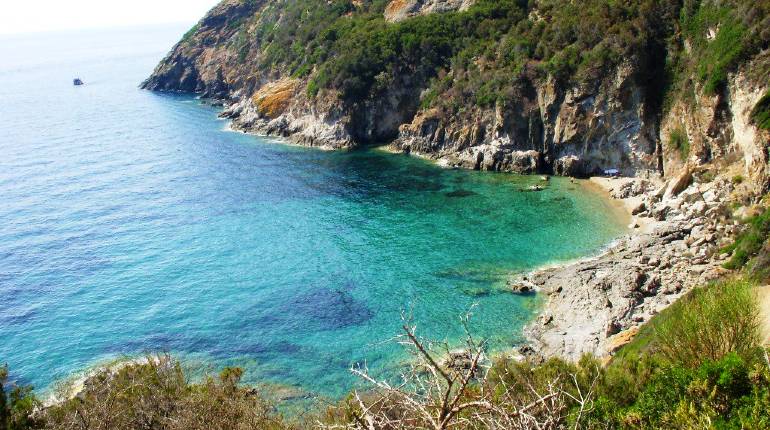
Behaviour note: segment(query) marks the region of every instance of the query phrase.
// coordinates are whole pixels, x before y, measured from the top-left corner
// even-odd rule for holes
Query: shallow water
[[[158,95],[136,88],[184,29],[174,27],[27,36],[0,39],[0,223],[0,360],[8,362],[15,378],[42,388],[100,361],[152,351],[170,351],[193,363],[206,363],[215,369],[232,363],[247,368],[246,380],[286,384],[336,398],[352,387],[351,364],[365,360],[374,371],[395,367],[405,356],[398,346],[384,342],[399,332],[401,311],[412,309],[419,333],[438,339],[458,339],[459,317],[473,306],[473,333],[489,339],[492,349],[506,348],[521,341],[521,327],[532,317],[537,299],[505,293],[505,277],[512,272],[595,253],[624,230],[602,197],[556,177],[542,193],[521,191],[540,178],[440,169],[420,159],[373,150],[328,152],[279,144],[272,140],[225,131],[226,123],[216,119],[217,110],[186,96]],[[87,85],[75,88],[70,81],[79,75]]]

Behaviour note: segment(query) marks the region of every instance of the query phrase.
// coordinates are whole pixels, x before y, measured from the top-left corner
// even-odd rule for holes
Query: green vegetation
[[[240,368],[226,368],[216,377],[210,376],[198,383],[193,384],[188,382],[178,362],[167,356],[149,357],[144,363],[127,365],[116,371],[105,370],[91,378],[91,382],[80,395],[38,414],[40,422],[30,428],[78,429],[98,430],[161,429],[165,430],[210,429],[253,429],[274,430],[291,428],[273,408],[271,404],[263,399],[256,391],[238,386],[243,373]]]
[[[674,98],[671,93],[686,97],[695,91],[690,78],[694,76],[706,95],[713,95],[722,90],[727,81],[727,75],[734,70],[743,62],[770,46],[770,33],[767,29],[770,24],[770,1],[744,1],[738,0],[714,2],[695,0],[684,0],[676,26],[681,29],[681,38],[670,37],[668,43],[669,60],[667,66],[667,98],[670,102]]]
[[[732,352],[749,359],[755,346],[759,344],[759,311],[751,292],[752,285],[744,281],[717,282],[705,288],[697,289],[668,308],[665,317],[655,321],[654,325],[657,351],[670,362],[679,363],[695,367],[705,359],[716,361]]]
[[[728,7],[719,7],[715,4],[707,4],[699,6],[694,13],[688,14],[687,9],[683,10],[682,25],[687,38],[692,41],[694,49],[698,54],[695,66],[698,78],[704,85],[704,91],[708,94],[713,94],[726,83],[728,73],[745,54],[747,30],[731,12]]]
[[[671,130],[669,138],[669,147],[678,152],[681,160],[686,161],[689,155],[690,147],[689,139],[685,129],[680,127],[675,129]]]
[[[38,406],[38,402],[32,393],[32,387],[26,386],[19,386],[9,383],[8,378],[9,375],[7,365],[0,367],[0,430],[22,430],[27,429],[36,428],[41,424],[32,418],[33,413]]]
[[[208,377],[198,383],[189,383],[178,362],[166,356],[150,357],[144,363],[128,365],[116,371],[103,371],[92,378],[83,393],[54,407],[34,412],[37,404],[29,388],[13,388],[9,405],[0,410],[1,430],[42,429],[275,429],[311,428],[388,429],[424,428],[439,429],[534,428],[536,424],[548,428],[604,429],[703,428],[730,429],[761,429],[770,426],[770,362],[766,351],[759,345],[758,307],[747,282],[737,278],[701,287],[664,311],[643,327],[636,339],[619,352],[609,364],[603,366],[597,358],[585,356],[576,364],[553,358],[541,363],[499,358],[483,374],[478,364],[484,346],[469,338],[470,360],[462,369],[441,364],[430,343],[417,338],[406,324],[406,338],[413,343],[418,360],[411,370],[425,385],[379,386],[368,392],[353,394],[339,404],[314,415],[285,419],[255,390],[238,385],[243,372],[237,368],[226,368],[216,377]],[[7,387],[7,371],[1,370],[0,381]],[[0,406],[5,403],[5,395],[0,393]],[[361,375],[369,377],[362,368]]]
[[[760,281],[764,281],[770,278],[770,230],[770,209],[764,209],[761,213],[748,219],[745,230],[736,237],[735,242],[722,250],[732,254],[731,258],[724,264],[725,268],[736,270],[742,268],[746,268],[750,277]]]
[[[759,101],[753,109],[751,114],[751,118],[754,124],[761,129],[770,130],[770,91],[768,91]]]
[[[183,36],[182,41],[186,41],[193,37],[197,32],[200,28],[200,24],[196,24],[188,30]]]
[[[440,107],[455,114],[471,103],[482,108],[515,101],[527,95],[532,82],[550,75],[560,81],[595,85],[608,71],[625,61],[642,66],[651,91],[646,95],[653,109],[671,102],[676,96],[693,92],[692,76],[709,95],[721,90],[729,72],[770,45],[770,2],[742,0],[707,1],[693,0],[636,0],[624,1],[588,0],[574,3],[561,0],[478,0],[466,11],[417,16],[398,23],[387,23],[382,15],[388,0],[363,1],[333,0],[325,3],[312,0],[282,0],[269,3],[253,16],[230,22],[230,28],[240,28],[237,36],[231,39],[232,48],[240,62],[252,61],[264,73],[311,79],[306,93],[312,97],[324,89],[338,91],[342,99],[353,104],[378,98],[387,88],[428,89],[421,107]]]
[[[659,314],[641,330],[633,342],[622,349],[604,371],[598,390],[597,406],[586,428],[602,428],[601,423],[612,423],[608,428],[764,428],[770,420],[770,365],[760,344],[758,307],[748,282],[737,279],[716,283],[697,289]]]

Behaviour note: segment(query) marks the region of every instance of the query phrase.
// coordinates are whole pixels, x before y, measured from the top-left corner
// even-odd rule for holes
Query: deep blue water
[[[540,178],[440,169],[423,160],[376,151],[326,152],[281,144],[272,140],[225,131],[226,123],[216,118],[217,110],[187,96],[160,95],[136,89],[185,28],[157,28],[8,37],[0,39],[0,249],[0,362],[8,362],[15,379],[44,388],[78,371],[112,359],[155,351],[171,351],[186,361],[214,368],[235,364],[246,368],[246,380],[286,384],[327,396],[339,396],[352,387],[351,364],[365,360],[375,370],[395,367],[405,356],[398,346],[383,342],[399,332],[401,311],[412,309],[420,333],[438,339],[457,339],[460,316],[475,304],[472,330],[498,350],[521,342],[521,328],[534,313],[536,298],[511,295],[504,290],[505,277],[513,272],[596,252],[623,231],[603,198],[557,177],[543,192],[522,192]],[[73,88],[71,79],[79,75],[87,85]]]

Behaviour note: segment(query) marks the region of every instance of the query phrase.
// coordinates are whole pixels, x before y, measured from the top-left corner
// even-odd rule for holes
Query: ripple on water
[[[462,334],[456,318],[473,307],[473,326],[477,336],[489,338],[492,348],[507,348],[521,340],[521,328],[532,315],[537,298],[508,294],[504,289],[506,274],[594,253],[623,231],[601,198],[556,177],[542,193],[521,192],[538,179],[511,175],[439,169],[419,159],[373,151],[327,152],[278,144],[274,141],[224,131],[216,110],[184,96],[157,95],[135,89],[182,30],[158,29],[49,38],[39,35],[12,44],[0,43],[0,56],[14,67],[0,65],[2,105],[1,139],[0,204],[0,355],[22,379],[42,388],[91,364],[152,351],[170,351],[191,362],[246,367],[248,381],[264,380],[334,397],[343,395],[355,381],[348,371],[351,363],[366,360],[373,371],[391,371],[406,357],[398,346],[384,342],[399,332],[401,311],[411,309],[421,334],[452,341]],[[88,82],[87,88],[73,89],[61,71],[78,68]]]

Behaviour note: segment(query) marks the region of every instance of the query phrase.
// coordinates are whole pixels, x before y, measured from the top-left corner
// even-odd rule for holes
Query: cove
[[[371,150],[328,152],[288,145],[269,139],[228,132],[214,109],[189,96],[159,95],[135,89],[176,34],[164,29],[62,37],[62,47],[27,39],[35,58],[6,54],[10,61],[0,71],[2,101],[0,204],[0,361],[7,361],[15,378],[42,388],[101,361],[153,351],[169,351],[186,361],[217,369],[230,364],[246,368],[245,382],[271,382],[334,398],[344,395],[356,381],[349,371],[351,364],[365,361],[375,371],[388,371],[407,359],[400,347],[386,341],[399,333],[401,311],[411,310],[420,335],[455,341],[461,335],[459,317],[472,308],[474,336],[488,339],[492,350],[508,349],[521,341],[521,330],[536,310],[536,298],[507,293],[504,280],[512,273],[596,253],[625,230],[603,197],[563,178],[554,178],[542,192],[524,191],[540,177],[441,169],[422,159]],[[87,85],[78,89],[58,85],[74,62],[88,72]]]

